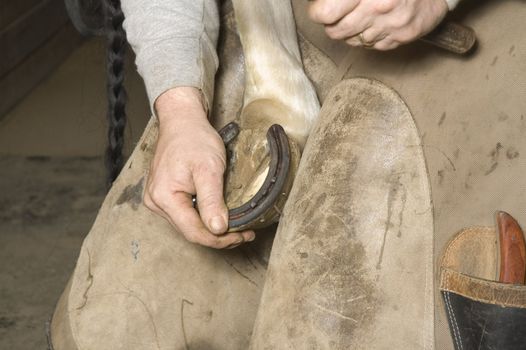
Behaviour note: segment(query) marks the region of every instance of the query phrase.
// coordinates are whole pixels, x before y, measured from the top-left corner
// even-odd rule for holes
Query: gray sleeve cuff
[[[195,87],[203,93],[205,107],[208,111],[213,103],[214,85],[214,79],[218,65],[218,60],[215,49],[204,34],[200,39],[188,38],[179,38],[171,39],[146,47],[137,55],[136,62],[139,72],[144,80],[152,111],[155,115],[154,104],[159,95],[172,88],[179,87]],[[186,53],[181,56],[181,52]]]
[[[122,0],[121,4],[125,15],[124,27],[126,31],[128,40],[136,54],[136,63],[138,71],[144,80],[152,111],[155,115],[154,103],[160,95],[171,88],[180,87],[195,87],[202,92],[206,109],[209,110],[213,102],[214,80],[218,65],[216,47],[219,31],[219,14],[216,0],[153,0],[149,1],[137,0]]]

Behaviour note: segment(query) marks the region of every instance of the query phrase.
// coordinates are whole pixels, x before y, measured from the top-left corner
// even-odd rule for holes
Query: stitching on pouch
[[[511,307],[522,308],[522,309],[526,308],[526,303],[522,302],[514,298],[509,297],[496,299],[495,292],[502,290],[511,291],[517,293],[523,293],[526,289],[524,285],[512,285],[500,284],[496,282],[482,280],[468,276],[453,270],[443,267],[441,272],[440,281],[440,290],[443,292],[449,292],[466,297],[472,300],[490,304]],[[488,288],[494,291],[492,300],[490,295],[489,298],[479,297],[471,294],[463,290],[463,288],[452,288],[450,281],[452,279],[457,279],[459,275],[463,281],[466,279],[471,283]],[[500,300],[504,298],[506,300]]]
[[[453,305],[451,305],[451,293],[447,293],[447,298],[449,302],[449,306],[451,310],[451,314],[453,315],[453,320],[451,320],[455,323],[455,327],[457,332],[460,345],[460,349],[463,349],[464,346],[462,344],[462,338],[460,335],[460,330],[458,327],[457,318],[455,314],[455,310],[453,309]],[[446,284],[448,290],[451,282],[451,277],[449,274],[446,279]]]
[[[453,326],[452,329],[455,342],[457,349],[462,349],[462,345],[460,341],[457,336],[456,325],[456,321],[452,314],[452,309],[449,298],[449,292],[445,292],[446,309]]]
[[[447,303],[449,306],[451,312],[452,318],[452,322],[453,322],[456,329],[456,331],[458,335],[460,345],[460,349],[463,350],[463,346],[460,332],[456,318],[454,311],[451,304],[450,298],[450,294],[448,291],[446,294],[447,299]],[[446,281],[446,288],[449,289],[450,280],[450,276],[447,276]]]
[[[461,230],[456,234],[454,239],[450,242],[449,242],[445,251],[443,255],[443,262],[449,262],[450,255],[450,251],[452,250],[454,246],[457,241],[462,239],[465,238],[465,235],[470,235],[479,231],[485,231],[489,229],[488,227],[482,226],[475,226],[473,227],[465,228]]]
[[[453,310],[450,299],[450,293],[446,291],[445,297],[449,315],[450,318],[452,323],[453,332],[458,349],[462,349],[462,345],[460,337],[460,333]],[[449,289],[450,281],[450,275],[446,276],[446,288]],[[457,339],[457,335],[458,333],[458,337]]]

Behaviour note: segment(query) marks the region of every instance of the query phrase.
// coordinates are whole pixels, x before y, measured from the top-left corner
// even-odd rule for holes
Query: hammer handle
[[[469,27],[453,22],[443,22],[430,33],[419,39],[422,41],[433,45],[457,54],[464,54],[470,51],[475,46],[476,40],[476,35],[473,29]]]
[[[473,29],[469,27],[453,22],[446,21],[440,24],[430,33],[420,38],[420,40],[427,43],[457,54],[466,54],[475,46],[476,40],[476,35]],[[312,2],[316,0],[306,0]]]
[[[526,245],[523,233],[517,221],[510,215],[501,211],[497,213],[497,222],[499,238],[500,256],[500,264],[499,281],[503,283],[520,284],[524,285],[526,274]]]

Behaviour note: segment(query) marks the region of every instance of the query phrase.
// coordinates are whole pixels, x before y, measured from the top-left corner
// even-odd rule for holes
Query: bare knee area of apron
[[[76,268],[55,312],[52,324],[52,339],[55,349],[183,349],[187,348],[242,349],[248,346],[266,269],[265,260],[253,246],[233,251],[218,251],[189,243],[164,220],[143,206],[142,197],[146,174],[156,141],[157,128],[152,121],[121,175],[108,195],[93,227],[83,244]]]
[[[431,348],[433,343],[432,250],[433,227],[431,202],[426,169],[417,131],[407,107],[395,92],[378,82],[365,79],[351,79],[336,86],[326,99],[317,125],[309,138],[276,238],[251,345],[252,349],[283,349],[287,348],[310,349],[404,349]]]

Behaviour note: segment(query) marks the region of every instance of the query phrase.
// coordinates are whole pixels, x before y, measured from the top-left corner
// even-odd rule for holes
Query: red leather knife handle
[[[523,233],[517,221],[510,215],[505,212],[499,211],[497,214],[497,224],[499,233],[500,253],[500,266],[499,281],[503,283],[518,284],[525,284],[526,270],[526,245]]]

